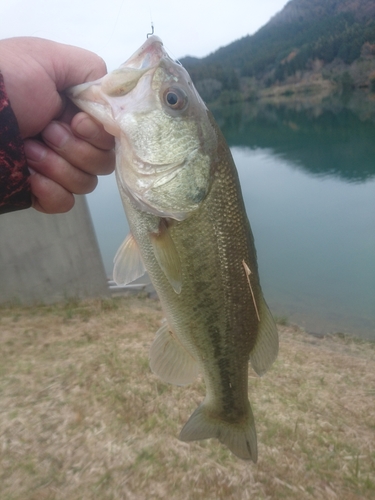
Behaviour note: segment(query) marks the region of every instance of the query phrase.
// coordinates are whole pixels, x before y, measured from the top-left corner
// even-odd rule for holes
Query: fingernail
[[[88,117],[86,117],[79,121],[75,127],[75,131],[82,137],[88,139],[95,139],[98,134],[100,130],[98,125],[91,119]]]
[[[24,148],[27,159],[34,161],[42,161],[45,157],[47,153],[46,149],[43,145],[38,142],[30,140],[28,140],[24,142]]]
[[[65,127],[61,125],[56,122],[52,122],[43,130],[42,135],[43,139],[58,148],[62,148],[71,136],[68,131]]]

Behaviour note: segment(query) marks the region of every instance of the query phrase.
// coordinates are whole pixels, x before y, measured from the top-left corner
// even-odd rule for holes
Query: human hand
[[[0,66],[11,105],[17,119],[21,134],[25,141],[25,151],[28,163],[31,168],[30,184],[33,197],[33,207],[41,212],[52,213],[66,212],[74,206],[74,194],[85,194],[91,192],[97,185],[97,176],[111,173],[114,168],[114,140],[101,125],[92,120],[87,114],[81,112],[64,96],[63,91],[70,86],[99,78],[106,73],[105,63],[99,56],[83,49],[37,38],[22,37],[0,40]]]

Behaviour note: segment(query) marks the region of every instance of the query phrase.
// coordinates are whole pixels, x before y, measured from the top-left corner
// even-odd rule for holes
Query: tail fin
[[[254,418],[249,402],[248,409],[248,416],[245,421],[237,424],[227,422],[210,416],[204,402],[195,410],[183,428],[180,434],[179,439],[183,441],[192,441],[210,438],[218,438],[220,442],[227,446],[237,457],[246,460],[252,460],[255,464],[257,461],[257,439]]]

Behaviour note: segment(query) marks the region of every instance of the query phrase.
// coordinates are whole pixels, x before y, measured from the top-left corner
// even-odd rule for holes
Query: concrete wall
[[[0,303],[15,301],[24,304],[56,302],[67,298],[101,296],[108,295],[107,283],[104,269],[85,197],[77,195],[75,207],[67,214],[49,215],[43,214],[31,209],[0,215]]]

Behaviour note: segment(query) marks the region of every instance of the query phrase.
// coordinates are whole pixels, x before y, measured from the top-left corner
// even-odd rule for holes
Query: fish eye
[[[177,110],[181,110],[185,108],[187,104],[188,100],[187,95],[182,89],[176,88],[168,88],[164,93],[164,100],[167,105],[172,109]]]
[[[178,101],[178,96],[176,93],[172,92],[168,92],[166,96],[167,103],[172,107],[177,105]]]

